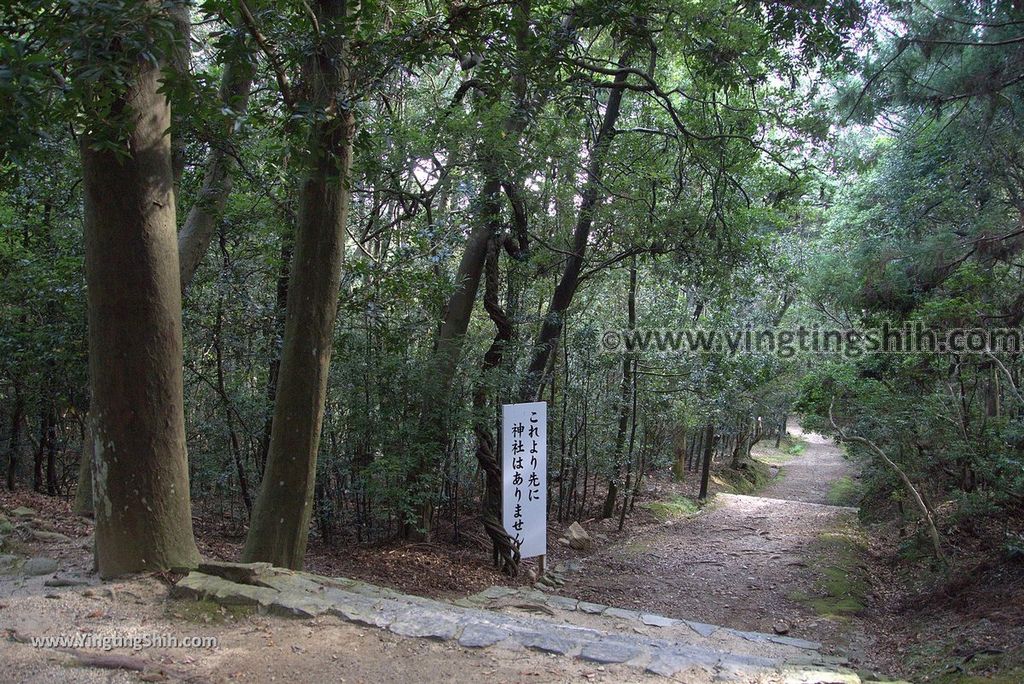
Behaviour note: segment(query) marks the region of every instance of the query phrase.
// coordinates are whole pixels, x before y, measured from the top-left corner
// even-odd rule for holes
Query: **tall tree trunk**
[[[423,541],[430,537],[433,514],[433,501],[435,486],[435,470],[448,443],[451,388],[476,299],[488,251],[500,213],[495,201],[500,188],[498,181],[488,181],[481,192],[485,206],[481,213],[481,218],[470,234],[456,273],[456,288],[446,304],[438,331],[430,369],[430,382],[424,384],[424,394],[421,400],[420,431],[425,448],[409,475],[408,482],[419,502],[414,521],[406,521],[405,536]]]
[[[95,540],[99,574],[106,578],[132,572],[192,567],[200,560],[192,532],[183,406],[181,309],[170,142],[166,133],[170,123],[170,107],[160,89],[160,69],[147,59],[133,55],[138,60],[128,88],[109,82],[96,85],[114,91],[128,122],[124,139],[115,147],[94,148],[96,141],[85,135],[82,140],[85,216],[85,253],[89,317],[89,368],[93,411],[89,418],[93,441],[93,479],[96,514]]]
[[[473,393],[474,431],[477,440],[476,455],[480,468],[484,471],[486,484],[482,517],[484,528],[492,542],[494,565],[510,576],[516,576],[519,568],[520,554],[517,544],[504,527],[502,519],[502,465],[493,432],[493,411],[488,410],[488,383],[493,381],[492,372],[501,365],[505,347],[512,338],[514,331],[511,323],[499,304],[498,297],[499,276],[497,240],[492,238],[488,249],[484,306],[496,328],[495,336],[481,364],[481,377]]]
[[[15,487],[15,478],[17,470],[19,453],[21,448],[21,429],[24,416],[24,402],[19,383],[14,382],[14,400],[12,409],[8,442],[8,459],[6,471],[6,482],[8,490],[13,491]]]
[[[603,119],[587,164],[585,183],[573,236],[573,244],[560,279],[551,298],[539,332],[532,347],[532,357],[519,392],[520,400],[524,402],[533,401],[544,382],[544,374],[549,365],[549,359],[561,334],[566,313],[572,302],[578,287],[597,207],[603,196],[602,175],[619,116],[628,73],[620,72],[615,77],[605,106]],[[628,48],[620,61],[621,65],[626,66],[632,53]]]
[[[671,469],[673,480],[682,482],[685,478],[685,471],[687,464],[687,453],[686,449],[687,437],[686,429],[684,423],[677,423],[672,432],[672,439],[673,461]]]
[[[40,430],[33,463],[33,490],[39,493],[43,493],[44,471],[43,469],[44,459],[47,449],[47,444],[49,432],[49,412],[47,408],[44,404],[39,413],[39,422]]]
[[[602,511],[602,518],[610,518],[614,513],[615,503],[618,493],[618,479],[621,474],[623,452],[630,414],[630,398],[635,380],[632,373],[633,355],[626,352],[623,357],[622,369],[621,392],[619,402],[618,426],[616,436],[613,469],[609,482],[608,489]],[[634,330],[636,323],[636,297],[637,277],[635,257],[629,275],[629,285],[627,301],[627,320],[629,329]]]
[[[520,234],[519,253],[523,256],[527,247],[525,213],[518,197],[514,180],[500,175],[502,169],[515,171],[519,160],[501,160],[501,153],[488,148],[479,160],[481,174],[485,179],[479,195],[479,220],[470,233],[456,273],[456,288],[443,309],[431,361],[430,380],[422,402],[420,429],[422,442],[427,446],[407,479],[418,497],[422,497],[415,520],[406,524],[405,535],[418,539],[429,539],[433,508],[433,472],[449,441],[448,417],[452,398],[451,389],[478,292],[490,241],[495,238],[502,222],[500,195],[503,186],[509,196],[512,212]],[[511,112],[502,122],[502,149],[515,149],[513,141],[521,139],[534,115],[548,101],[549,90],[529,97],[527,68],[532,57],[530,52],[532,0],[515,0],[511,8],[517,54],[511,81]],[[554,49],[560,49],[573,33],[567,30],[559,37]]]
[[[55,407],[51,401],[47,422],[46,437],[46,493],[50,496],[57,496],[59,487],[57,473],[57,449],[58,435],[57,412]]]
[[[279,379],[274,412],[269,455],[243,553],[244,561],[269,561],[278,566],[302,569],[307,544],[315,484],[316,463],[323,418],[344,247],[344,232],[349,200],[347,184],[351,162],[354,121],[352,112],[342,100],[348,81],[343,30],[346,11],[345,0],[320,0],[313,5],[320,29],[320,42],[304,66],[304,98],[325,117],[312,126],[309,169],[301,186]]]
[[[628,503],[631,492],[631,476],[632,478],[637,422],[637,409],[638,389],[636,379],[636,361],[634,357],[631,361],[634,365],[633,372],[634,379],[632,383],[632,406],[630,414],[631,427],[626,464],[626,475],[623,490],[623,498],[618,527],[619,532],[623,529],[625,520],[629,507]],[[633,272],[635,275],[635,259]]]
[[[86,422],[83,434],[82,450],[80,455],[76,494],[73,506],[73,512],[78,515],[92,518],[94,514],[93,499],[92,466],[91,455],[94,449],[90,417],[93,408],[90,406],[89,412],[86,417]]]
[[[242,55],[239,59],[229,60],[225,66],[220,87],[220,97],[223,106],[231,112],[225,124],[224,138],[213,142],[207,160],[203,184],[198,197],[192,206],[178,236],[178,243],[181,291],[185,292],[205,254],[216,231],[217,223],[223,213],[232,188],[232,174],[235,162],[228,148],[228,140],[238,116],[242,115],[246,110],[255,70],[245,46],[244,34],[238,30],[236,39],[239,43],[237,54]]]
[[[708,491],[711,465],[714,453],[714,426],[713,422],[709,422],[705,427],[703,439],[704,447],[699,494],[697,498],[701,501],[706,500]]]
[[[281,236],[280,261],[276,285],[275,307],[270,349],[270,359],[268,367],[268,376],[265,395],[267,411],[264,421],[257,466],[261,479],[269,453],[273,421],[273,408],[276,400],[281,358],[281,346],[283,339],[290,273],[290,264],[293,254],[293,235],[289,232]]]
[[[216,387],[222,403],[229,440],[229,450],[233,459],[239,483],[240,493],[248,517],[252,514],[252,502],[249,492],[248,483],[241,452],[241,446],[235,424],[235,410],[227,391],[224,367],[223,348],[224,299],[227,287],[226,282],[220,289],[216,309],[213,343],[216,369]],[[227,278],[230,266],[224,235],[221,231],[220,245],[223,256],[222,269],[222,277]]]

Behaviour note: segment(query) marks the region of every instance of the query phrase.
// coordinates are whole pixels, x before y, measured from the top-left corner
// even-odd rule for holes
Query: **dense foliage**
[[[177,217],[184,236],[198,214],[213,222],[194,275],[183,276],[185,407],[192,494],[196,505],[244,524],[255,503],[269,454],[303,170],[315,163],[310,137],[342,107],[356,122],[344,264],[316,473],[314,529],[328,544],[377,541],[438,526],[459,533],[461,519],[484,510],[487,454],[480,451],[502,402],[538,397],[549,402],[551,514],[559,520],[625,511],[645,474],[671,470],[683,477],[707,433],[715,437],[720,465],[742,470],[752,444],[774,433],[794,409],[818,418],[814,426],[868,438],[889,456],[951,526],[1019,516],[1024,500],[1019,354],[874,354],[851,357],[602,349],[605,331],[772,328],[805,324],[860,329],[915,321],[934,328],[1019,328],[1024,312],[1021,264],[1024,164],[1021,155],[1021,12],[1009,4],[945,2],[941,8],[849,2],[506,2],[475,4],[410,1],[362,3],[323,28],[306,2],[50,2],[23,0],[0,8],[0,274],[0,432],[9,488],[26,484],[58,496],[74,491],[89,411],[79,145],[116,146],[122,121],[96,84],[125,80],[139,58],[165,65],[164,90],[171,102]],[[348,73],[344,92],[321,108],[302,79],[332,29],[345,37]],[[903,482],[887,464],[870,456],[866,500],[877,513],[908,496]],[[997,543],[1021,550],[1019,532],[1008,524]]]

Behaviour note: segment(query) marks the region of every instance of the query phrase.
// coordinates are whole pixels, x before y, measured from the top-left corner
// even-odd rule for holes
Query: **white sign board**
[[[546,555],[547,459],[547,425],[546,402],[502,405],[503,522],[505,529],[520,545],[520,553],[523,558]]]

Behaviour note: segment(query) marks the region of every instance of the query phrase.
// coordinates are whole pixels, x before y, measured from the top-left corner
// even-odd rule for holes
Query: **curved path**
[[[800,426],[792,423],[787,427],[790,434],[804,441],[806,448],[801,455],[784,464],[779,478],[760,493],[761,498],[769,498],[823,504],[829,504],[827,496],[832,483],[840,479],[854,474],[854,467],[831,441],[816,433],[803,431]]]
[[[744,630],[781,633],[822,642],[827,650],[845,652],[854,658],[871,644],[853,621],[822,618],[810,607],[814,598],[822,595],[823,572],[843,565],[831,555],[838,553],[826,540],[854,538],[860,533],[855,509],[826,503],[831,483],[854,472],[854,466],[844,459],[842,452],[825,438],[790,425],[790,431],[807,443],[804,452],[783,464],[780,476],[757,496],[719,494],[710,507],[696,517],[650,528],[585,559],[582,571],[572,574],[561,593],[571,596]]]

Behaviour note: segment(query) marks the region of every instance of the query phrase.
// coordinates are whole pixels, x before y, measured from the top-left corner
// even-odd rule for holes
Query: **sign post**
[[[502,405],[502,414],[503,525],[518,544],[522,558],[539,556],[541,574],[543,574],[546,554],[547,512],[547,402]]]

